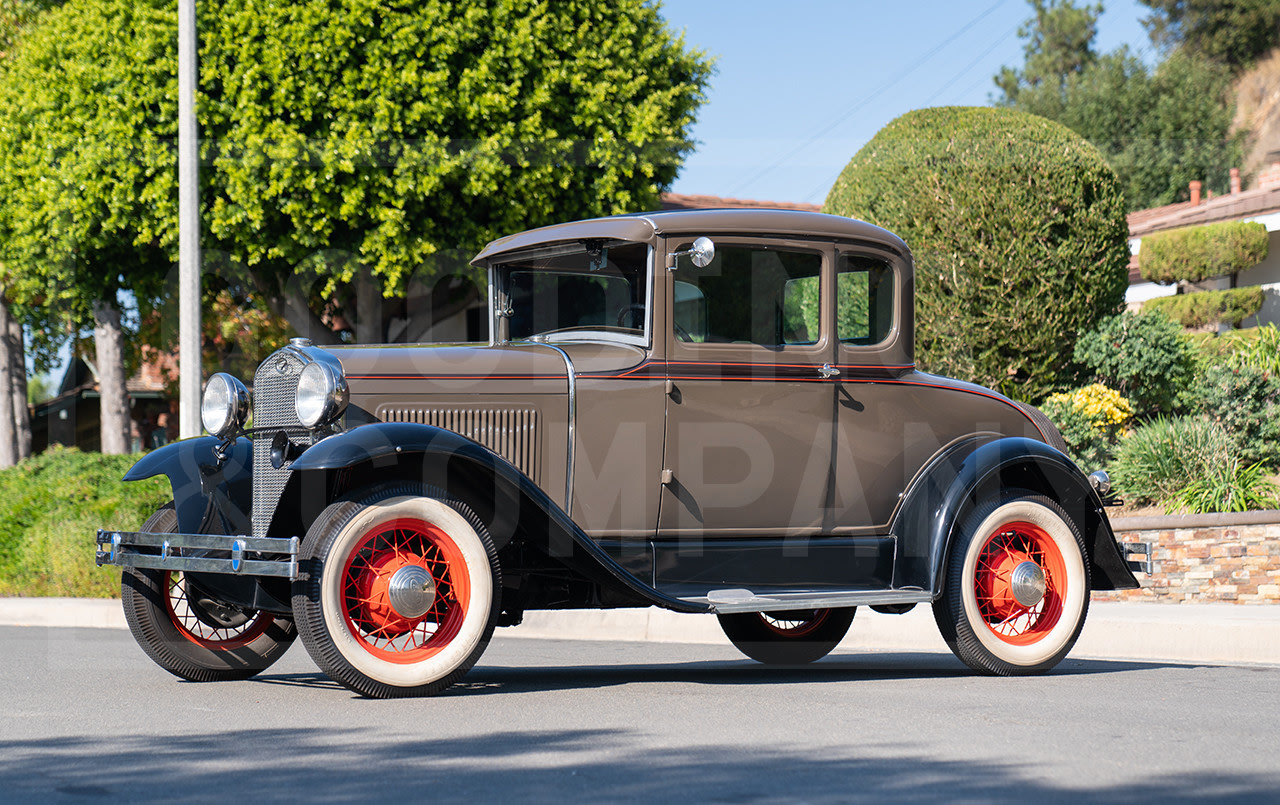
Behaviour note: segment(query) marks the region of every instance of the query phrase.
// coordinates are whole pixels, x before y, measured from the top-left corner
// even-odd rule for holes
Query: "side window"
[[[718,244],[714,260],[704,268],[695,267],[686,257],[680,260],[675,292],[677,338],[684,342],[753,344],[771,347],[817,343],[819,336],[819,278],[822,262],[821,253]],[[690,244],[678,244],[678,250],[690,249]]]
[[[893,271],[886,262],[873,258],[842,254],[837,267],[837,334],[841,342],[852,345],[873,345],[884,341],[888,336],[893,323]]]

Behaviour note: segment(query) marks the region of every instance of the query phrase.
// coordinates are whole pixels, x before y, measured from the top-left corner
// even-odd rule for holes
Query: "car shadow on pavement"
[[[984,677],[967,668],[950,654],[918,653],[878,653],[830,656],[812,664],[797,666],[769,666],[745,659],[662,663],[621,660],[616,664],[587,663],[575,665],[510,665],[482,662],[440,696],[461,696],[603,688],[634,684],[663,683],[685,683],[697,685],[806,685],[848,682],[935,680]],[[1048,675],[1062,677],[1123,673],[1169,667],[1186,668],[1198,667],[1192,665],[1136,661],[1066,659]],[[342,689],[339,684],[318,673],[263,673],[249,681],[254,684],[310,688]]]

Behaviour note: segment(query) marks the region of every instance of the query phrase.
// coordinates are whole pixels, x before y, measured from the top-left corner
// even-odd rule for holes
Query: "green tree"
[[[1071,382],[1072,349],[1078,335],[1120,307],[1127,284],[1127,230],[1118,182],[1095,148],[1061,125],[1013,110],[985,108],[939,108],[914,111],[891,122],[858,152],[838,178],[825,203],[826,212],[859,217],[898,232],[912,249],[916,260],[916,344],[918,361],[924,368],[994,386],[1023,400],[1037,400]]]
[[[1093,45],[1097,30],[1097,20],[1103,9],[1102,3],[1078,7],[1070,0],[1028,0],[1035,14],[1019,27],[1018,36],[1026,40],[1024,47],[1025,65],[1021,71],[1004,66],[994,79],[1003,96],[999,100],[1000,105],[1014,105],[1025,91],[1059,93],[1067,79],[1086,70],[1097,58]]]
[[[32,451],[30,414],[27,406],[26,337],[24,325],[38,327],[48,322],[43,307],[15,304],[10,289],[15,279],[0,259],[0,467],[10,465],[29,456]],[[40,12],[62,4],[62,0],[0,0],[0,83],[8,82],[4,69],[24,31],[37,22]],[[0,196],[0,208],[6,203]],[[48,351],[46,342],[42,351]],[[0,219],[5,213],[0,209]]]
[[[522,229],[567,219],[654,208],[693,144],[689,132],[709,75],[709,62],[667,29],[655,6],[642,0],[547,3],[525,0],[502,3],[388,3],[378,0],[279,2],[231,0],[223,5],[202,52],[206,126],[219,140],[209,155],[218,189],[211,205],[210,232],[257,280],[260,292],[296,326],[318,337],[332,331],[314,321],[314,294],[371,338],[386,339],[392,318],[405,315],[402,303],[412,279],[429,288],[435,278],[459,269],[487,240]],[[311,322],[298,314],[310,308]]]
[[[465,256],[499,234],[552,221],[653,207],[693,145],[689,132],[711,71],[708,60],[667,29],[655,6],[643,0],[544,3],[535,1],[437,3],[309,0],[303,3],[231,1],[200,7],[202,170],[206,246],[226,255],[230,272],[298,330],[329,341],[343,319],[368,339],[384,339],[411,292],[465,265]],[[143,305],[155,297],[176,255],[176,4],[170,0],[72,0],[23,38],[0,90],[0,260],[13,270],[20,298],[52,305],[75,327],[99,329],[97,363],[123,384],[123,359],[117,352],[121,293],[130,292]]]
[[[1122,182],[1129,210],[1158,206],[1186,199],[1190,180],[1205,180],[1208,190],[1224,192],[1228,189],[1229,168],[1239,164],[1243,156],[1242,135],[1231,133],[1234,105],[1230,71],[1194,53],[1177,51],[1152,69],[1123,47],[1100,56],[1093,54],[1093,29],[1077,25],[1078,36],[1069,40],[1051,38],[1041,27],[1054,24],[1055,14],[1067,19],[1085,18],[1093,8],[1076,9],[1067,1],[1049,14],[1032,18],[1022,32],[1027,39],[1026,66],[1021,73],[1005,67],[994,79],[1002,94],[996,103],[1058,121],[1092,142],[1103,154]],[[1038,13],[1044,4],[1031,0]],[[1010,85],[1010,75],[1021,79]]]
[[[154,294],[170,265],[177,234],[170,215],[175,186],[172,142],[174,95],[169,79],[177,70],[171,41],[175,10],[163,3],[111,3],[100,0],[77,0],[45,14],[24,36],[5,68],[6,80],[0,88],[0,197],[6,199],[0,217],[0,255],[10,279],[10,291],[18,301],[56,311],[73,330],[94,329],[95,362],[101,395],[103,452],[126,452],[130,444],[122,302],[123,291],[144,298]]]
[[[1152,13],[1142,21],[1153,43],[1167,52],[1180,49],[1209,59],[1235,70],[1245,67],[1280,43],[1280,3],[1276,0],[1140,0]]]
[[[10,55],[23,30],[35,21],[41,11],[61,4],[66,0],[0,0],[0,64]]]

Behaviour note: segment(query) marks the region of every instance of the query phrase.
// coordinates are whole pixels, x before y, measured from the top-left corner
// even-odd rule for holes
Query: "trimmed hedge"
[[[1156,298],[1143,303],[1143,310],[1159,310],[1176,322],[1187,328],[1199,328],[1226,323],[1238,328],[1245,319],[1258,313],[1265,301],[1265,292],[1259,285],[1218,291],[1207,291]]]
[[[1073,383],[1072,352],[1077,337],[1120,309],[1127,284],[1128,249],[1124,199],[1117,178],[1095,147],[1060,124],[1009,109],[950,107],[913,111],[892,121],[858,152],[841,174],[826,199],[825,212],[860,218],[897,232],[913,250],[916,262],[916,355],[921,367],[996,387],[1019,399],[1036,400]]]
[[[1229,221],[1154,233],[1143,237],[1139,258],[1139,269],[1143,278],[1155,283],[1198,282],[1217,276],[1233,274],[1255,266],[1268,257],[1269,239],[1265,226],[1256,222]]]

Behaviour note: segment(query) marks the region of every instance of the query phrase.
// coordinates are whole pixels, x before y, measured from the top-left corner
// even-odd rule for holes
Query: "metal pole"
[[[201,355],[201,308],[198,132],[195,105],[197,66],[196,0],[179,0],[178,40],[179,58],[178,148],[179,192],[179,321],[180,437],[199,436],[201,432],[200,401],[202,386]]]

